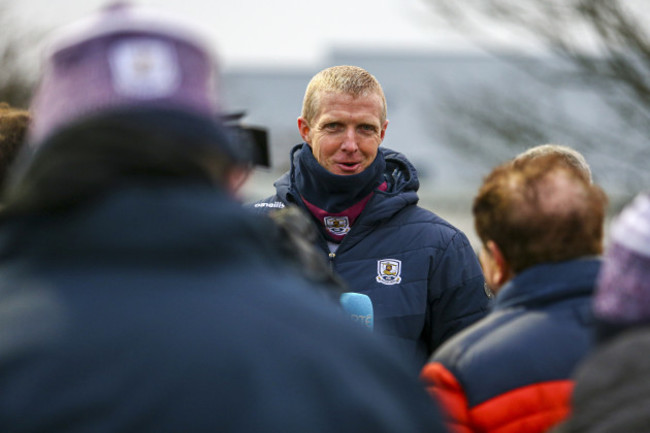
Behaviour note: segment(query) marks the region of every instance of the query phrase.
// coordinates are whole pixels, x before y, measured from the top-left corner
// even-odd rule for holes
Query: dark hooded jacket
[[[318,245],[350,290],[368,295],[373,302],[375,330],[393,343],[397,351],[417,368],[421,367],[435,348],[456,332],[484,316],[489,299],[484,290],[484,280],[479,263],[465,234],[434,213],[417,206],[419,182],[415,168],[402,154],[386,148],[380,148],[386,163],[386,170],[382,175],[388,186],[386,192],[377,189],[335,253],[330,253],[325,235],[321,233]],[[298,151],[303,144],[292,149],[292,169],[275,182],[277,195],[254,203],[252,207],[259,212],[267,212],[292,204],[305,206],[296,190],[295,167]]]
[[[2,432],[359,432],[421,432],[442,431],[430,399],[415,376],[379,342],[355,326],[278,260],[266,238],[269,221],[251,214],[213,188],[191,182],[159,183],[124,186],[75,208],[5,220],[0,228],[0,421]]]

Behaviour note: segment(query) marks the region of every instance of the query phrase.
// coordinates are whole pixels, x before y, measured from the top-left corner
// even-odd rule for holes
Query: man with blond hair
[[[388,125],[386,100],[381,86],[374,76],[362,68],[354,66],[335,66],[321,71],[313,77],[306,90],[297,128],[304,141],[291,150],[291,169],[275,183],[276,195],[255,203],[254,209],[264,212],[294,204],[306,210],[319,230],[318,246],[350,290],[370,296],[374,310],[374,330],[394,345],[394,349],[415,368],[421,368],[431,353],[446,339],[483,316],[489,300],[484,287],[484,279],[476,256],[465,234],[435,214],[418,206],[418,181],[416,169],[401,153],[381,147]]]
[[[451,432],[542,433],[566,417],[570,410],[571,376],[576,365],[591,350],[593,327],[591,301],[602,253],[606,197],[602,190],[586,178],[583,170],[560,152],[551,152],[532,158],[516,158],[497,167],[487,176],[474,201],[473,208],[476,231],[482,242],[480,257],[487,283],[496,296],[490,314],[448,341],[438,349],[421,374],[430,391],[444,406]]]

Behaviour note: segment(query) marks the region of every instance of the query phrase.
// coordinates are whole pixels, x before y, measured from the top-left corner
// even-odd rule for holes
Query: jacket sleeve
[[[265,215],[269,213],[274,210],[285,208],[287,204],[276,194],[276,195],[269,197],[257,201],[243,204],[244,208],[252,212],[252,213]]]
[[[456,333],[484,317],[487,312],[490,299],[486,293],[483,274],[476,255],[467,238],[462,232],[458,231],[453,236],[444,251],[436,257],[431,258],[428,295],[427,323],[430,343],[429,354],[433,353],[443,342]]]
[[[430,395],[440,406],[442,410],[445,423],[449,431],[453,433],[472,433],[473,431],[470,421],[470,417],[468,403],[463,389],[452,373],[447,370],[441,363],[435,362],[425,365],[422,371],[421,376]]]

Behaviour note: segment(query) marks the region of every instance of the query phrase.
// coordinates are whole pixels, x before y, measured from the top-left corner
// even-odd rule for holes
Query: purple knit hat
[[[594,311],[597,318],[610,323],[631,324],[650,321],[650,195],[646,193],[637,196],[631,204],[627,206],[611,224],[610,243],[606,252],[600,273],[594,301]]]
[[[87,18],[63,28],[54,35],[48,45],[43,73],[30,110],[33,116],[28,141],[37,144],[60,128],[83,117],[107,110],[122,108],[176,108],[212,118],[218,111],[216,89],[216,63],[205,37],[194,30],[193,26],[178,19],[147,8],[116,3]]]

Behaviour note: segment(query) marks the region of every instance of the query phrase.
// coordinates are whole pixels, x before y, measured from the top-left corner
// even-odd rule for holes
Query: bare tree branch
[[[626,0],[425,0],[436,11],[446,19],[450,27],[466,35],[487,52],[524,70],[541,83],[549,84],[549,92],[588,91],[602,100],[607,108],[607,124],[622,125],[616,134],[599,124],[581,124],[570,116],[565,119],[550,117],[548,107],[530,97],[523,110],[521,100],[526,97],[500,94],[489,94],[489,104],[462,107],[463,95],[447,95],[447,110],[453,110],[454,116],[445,126],[455,130],[446,137],[465,151],[473,145],[472,154],[495,152],[494,147],[500,148],[495,154],[505,153],[503,148],[509,149],[511,154],[522,147],[552,141],[554,137],[563,137],[580,150],[589,153],[601,168],[604,177],[616,180],[625,189],[635,191],[648,187],[650,175],[641,162],[649,161],[650,153],[646,144],[650,134],[650,36],[644,24],[650,16],[650,11],[643,2]],[[504,53],[503,45],[510,43],[512,47],[523,42],[534,54],[524,62]],[[458,128],[458,118],[478,131],[473,134],[483,137],[478,141],[467,140],[467,128]],[[482,142],[490,141],[494,145],[486,152]],[[458,131],[464,131],[465,138],[459,136]],[[536,56],[542,61],[531,61]],[[556,59],[549,63],[549,56]]]

